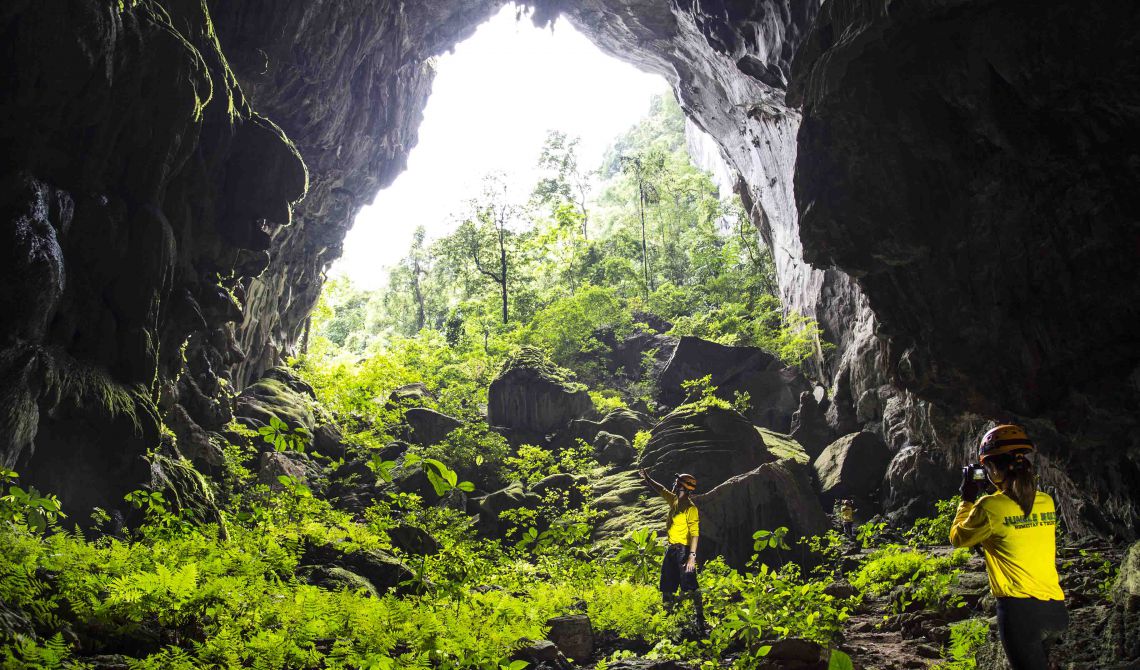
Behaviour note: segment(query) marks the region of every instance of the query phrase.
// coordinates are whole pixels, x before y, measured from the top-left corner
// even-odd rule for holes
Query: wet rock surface
[[[823,534],[828,530],[829,522],[813,490],[805,467],[792,461],[785,460],[762,465],[751,471],[732,477],[709,492],[695,498],[701,514],[701,546],[712,555],[722,555],[730,566],[742,568],[753,553],[753,533],[760,529],[770,530],[782,527],[788,528],[788,542],[791,546],[797,538]],[[778,558],[773,551],[770,560]]]
[[[820,488],[820,492],[825,500],[833,501],[840,498],[852,497],[862,500],[870,499],[875,492],[879,490],[883,476],[892,456],[880,437],[871,432],[858,432],[840,438],[827,447],[812,463]]]
[[[488,407],[487,418],[490,425],[503,428],[516,435],[543,436],[565,427],[573,420],[587,417],[593,413],[593,403],[584,387],[574,382],[569,372],[554,365],[538,350],[524,347],[505,363],[501,372],[492,382],[488,392]]]
[[[676,473],[689,473],[697,477],[700,490],[710,490],[734,475],[749,471],[774,458],[767,450],[760,435],[748,419],[733,410],[710,407],[683,406],[668,415],[652,430],[651,437],[640,455],[639,467],[647,468],[653,478],[666,485],[671,484]]]
[[[709,375],[719,397],[731,401],[736,393],[749,393],[752,405],[746,414],[754,424],[782,432],[788,432],[793,414],[797,409],[800,393],[808,390],[808,383],[797,369],[788,368],[775,356],[759,348],[726,346],[693,337],[681,337],[666,366],[658,378],[658,399],[666,406],[677,406],[687,399],[681,383]]]

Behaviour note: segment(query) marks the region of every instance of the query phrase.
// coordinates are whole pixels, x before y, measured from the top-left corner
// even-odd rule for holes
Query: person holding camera
[[[665,608],[671,612],[676,604],[678,588],[683,597],[692,597],[697,627],[704,632],[703,600],[697,582],[697,562],[696,555],[699,537],[699,516],[697,508],[691,497],[697,486],[697,478],[690,474],[676,474],[671,491],[650,477],[646,469],[637,471],[644,481],[660,495],[669,504],[669,510],[666,529],[669,544],[663,559],[659,584]]]
[[[979,448],[979,464],[963,468],[960,503],[950,531],[950,543],[956,547],[982,546],[991,590],[997,601],[997,619],[999,636],[1012,670],[1045,670],[1048,666],[1048,652],[1045,645],[1046,634],[1066,630],[1068,617],[1056,567],[1056,511],[1053,498],[1037,489],[1034,468],[1027,456],[1036,449],[1023,427],[1014,425],[1000,425],[985,433]],[[980,496],[988,480],[997,488],[996,493]]]

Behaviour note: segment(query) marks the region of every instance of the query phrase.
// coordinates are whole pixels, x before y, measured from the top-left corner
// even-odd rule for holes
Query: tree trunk
[[[505,233],[502,227],[500,227],[499,234],[500,258],[500,280],[502,308],[502,319],[504,324],[508,324],[508,276],[507,272],[508,268],[505,246]]]
[[[646,228],[645,217],[645,195],[643,183],[639,181],[639,214],[641,229],[641,237],[643,256],[643,281],[644,297],[647,304],[649,295],[649,279],[647,253]]]

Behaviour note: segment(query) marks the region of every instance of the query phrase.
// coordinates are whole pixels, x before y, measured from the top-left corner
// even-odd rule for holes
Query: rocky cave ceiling
[[[949,466],[966,460],[986,420],[1026,421],[1043,444],[1044,481],[1062,491],[1073,530],[1135,537],[1140,519],[1138,299],[1140,138],[1140,11],[1131,3],[946,0],[895,1],[559,0],[536,3],[533,20],[542,23],[562,14],[605,51],[667,77],[690,117],[713,136],[739,175],[738,190],[776,258],[780,287],[788,306],[817,317],[840,348],[820,371],[833,400],[827,419],[841,432],[871,428],[896,448],[915,443]],[[504,3],[494,0],[407,2],[392,0],[143,0],[136,3],[72,0],[65,6],[16,0],[0,8],[1,145],[3,239],[0,344],[0,453],[42,488],[66,493],[78,508],[117,499],[148,473],[139,456],[158,439],[160,415],[180,436],[217,429],[229,419],[222,379],[245,384],[292,349],[355,213],[404,168],[432,82],[428,59],[463,39]]]

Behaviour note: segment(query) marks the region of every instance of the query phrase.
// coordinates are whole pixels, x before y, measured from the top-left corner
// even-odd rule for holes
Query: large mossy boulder
[[[308,545],[300,558],[298,572],[312,575],[311,579],[318,584],[327,580],[335,580],[336,583],[351,587],[363,585],[356,577],[363,578],[379,595],[398,588],[403,584],[414,580],[415,575],[411,569],[398,559],[384,552],[377,550],[363,550],[351,552],[343,552],[330,545]],[[330,568],[338,568],[352,574],[347,575],[338,571],[330,572]]]
[[[892,455],[882,438],[873,433],[862,431],[841,437],[830,445],[814,460],[812,464],[819,482],[821,496],[829,502],[848,497],[869,500],[880,487]]]
[[[584,386],[574,381],[572,373],[555,365],[537,348],[523,346],[509,357],[488,389],[488,424],[516,434],[543,436],[564,428],[573,420],[588,417],[594,413],[593,404]]]
[[[442,441],[454,430],[463,425],[462,421],[456,418],[428,408],[410,408],[405,413],[405,422],[408,428],[407,433],[408,442],[424,446],[430,446]]]
[[[742,569],[753,552],[753,533],[758,530],[774,530],[781,527],[788,527],[787,543],[794,546],[796,538],[825,534],[829,525],[827,516],[812,488],[807,467],[792,460],[783,460],[764,464],[753,470],[733,477],[707,493],[695,498],[701,521],[701,549],[704,556],[723,555],[728,565]]]
[[[601,514],[594,526],[593,541],[598,544],[613,544],[632,530],[649,528],[655,531],[664,529],[667,511],[660,497],[651,492],[634,471],[623,471],[604,475],[594,480],[592,490],[593,506]]]
[[[269,369],[259,380],[245,389],[235,400],[235,417],[238,422],[255,430],[269,425],[273,417],[284,423],[292,433],[302,429],[309,437],[307,446],[333,458],[344,456],[345,448],[342,436],[328,412],[318,403],[313,388],[288,368],[283,366]],[[270,448],[268,442],[258,441],[254,445],[263,450]]]
[[[682,405],[668,415],[652,430],[650,439],[641,453],[639,466],[648,469],[653,478],[667,485],[672,481],[676,473],[689,473],[698,477],[699,491],[708,491],[735,475],[750,471],[775,458],[768,451],[760,434],[748,419],[734,410],[706,404]]]
[[[746,415],[753,423],[781,432],[789,432],[793,415],[799,407],[800,393],[811,390],[811,386],[797,369],[785,366],[778,357],[760,348],[727,346],[694,337],[680,338],[667,365],[658,378],[658,400],[667,407],[677,406],[686,400],[686,392],[682,387],[683,382],[711,375],[712,385],[718,388],[717,395],[731,402],[736,392],[748,393],[751,399],[751,407]]]
[[[521,482],[515,482],[504,488],[485,495],[478,503],[479,519],[477,525],[478,532],[491,537],[501,537],[507,531],[508,526],[500,517],[503,512],[520,508],[537,509],[542,501],[540,496],[532,492],[526,491]]]

